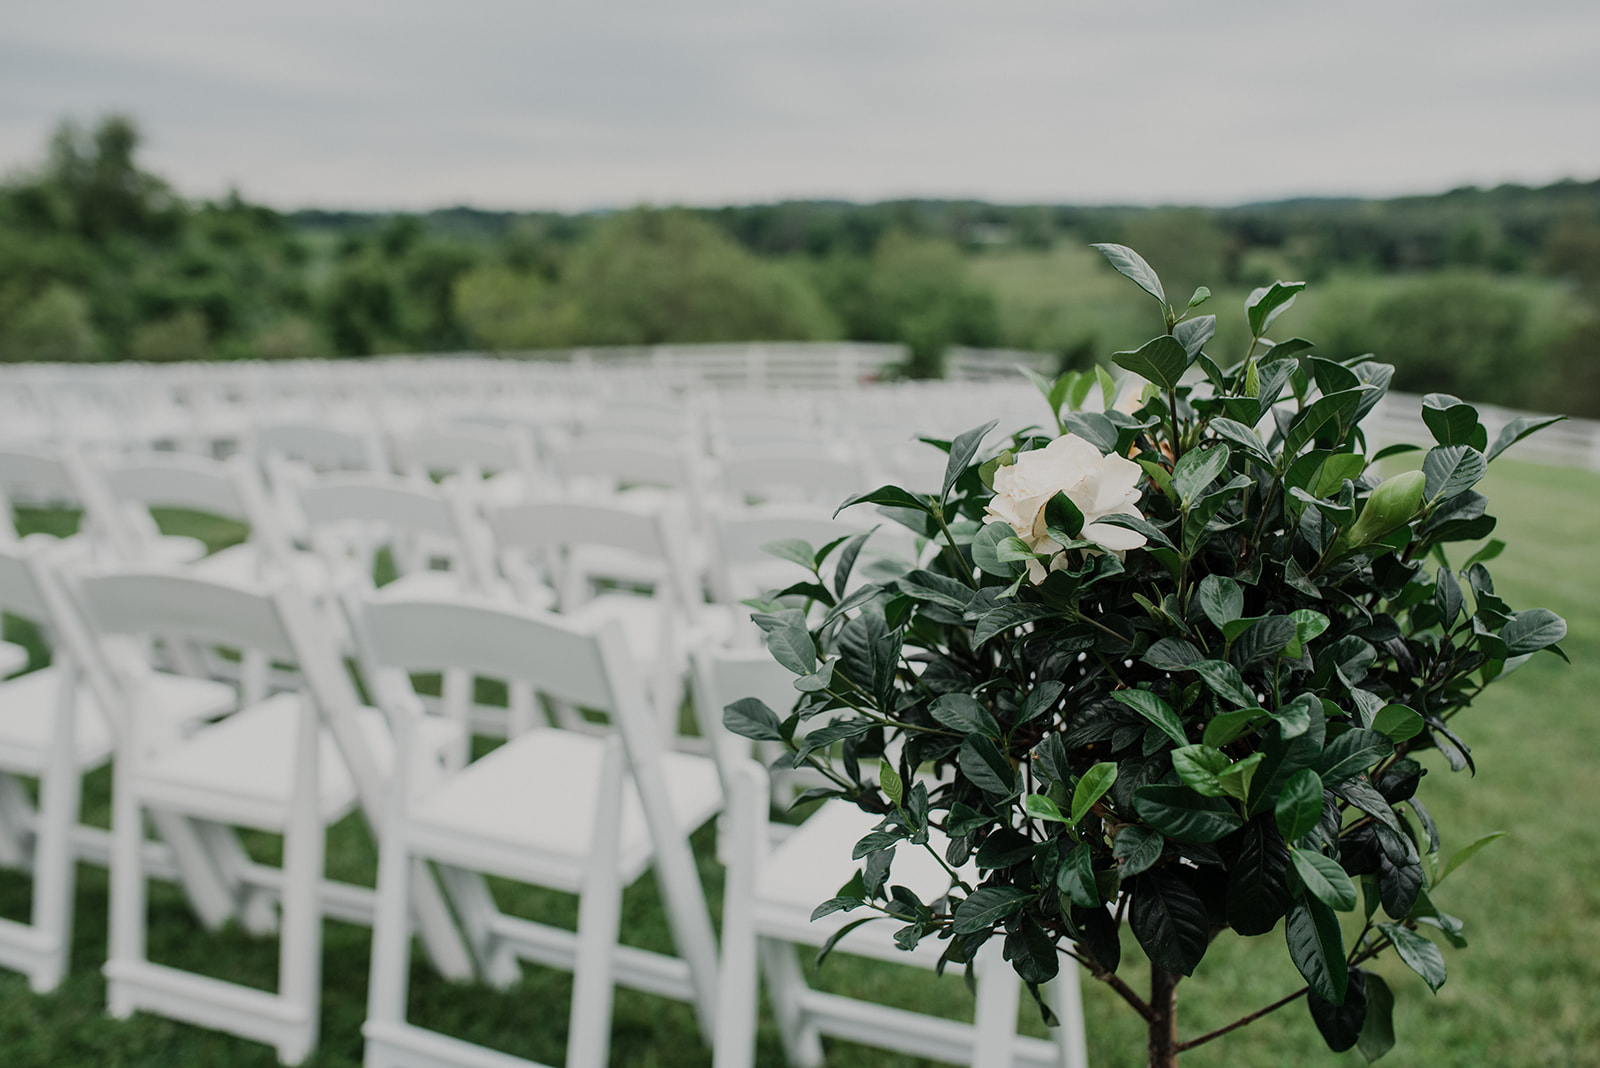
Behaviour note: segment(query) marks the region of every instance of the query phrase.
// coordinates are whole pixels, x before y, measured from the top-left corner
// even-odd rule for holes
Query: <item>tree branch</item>
[[[1094,958],[1063,947],[1061,951],[1089,970],[1089,974],[1114,990],[1147,1022],[1155,1016],[1155,1010],[1127,984],[1117,977],[1116,973],[1105,971]]]
[[[1203,1044],[1248,1024],[1296,1000],[1309,992],[1309,987],[1303,987],[1298,990],[1261,1009],[1247,1015],[1227,1025],[1193,1039],[1178,1044],[1176,1048],[1180,1053]],[[1349,962],[1351,966],[1365,961],[1377,955],[1390,944],[1385,938],[1380,944],[1354,956]]]
[[[1222,1027],[1193,1039],[1177,1044],[1176,1050],[1181,1053],[1210,1041],[1248,1024],[1294,1001],[1308,993],[1310,987],[1304,987],[1271,1004]]]

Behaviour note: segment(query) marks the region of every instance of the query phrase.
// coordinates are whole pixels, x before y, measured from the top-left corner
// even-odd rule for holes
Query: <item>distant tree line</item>
[[[63,123],[38,166],[0,183],[0,360],[211,359],[357,356],[400,351],[500,350],[730,340],[847,338],[908,344],[913,374],[936,374],[950,345],[1053,348],[1066,364],[1099,354],[1084,336],[1025,329],[1000,314],[1000,293],[973,268],[999,255],[1047,255],[1063,245],[1108,239],[1136,247],[1169,278],[1242,290],[1288,276],[1324,283],[1328,295],[1304,330],[1332,356],[1374,351],[1398,365],[1400,388],[1429,383],[1478,399],[1600,415],[1600,181],[1474,189],[1389,200],[1298,200],[1221,209],[993,205],[975,201],[908,200],[864,205],[830,201],[582,214],[487,212],[461,207],[415,215],[311,211],[286,214],[233,197],[192,202],[138,165],[138,128],[126,117],[110,116],[90,128]],[[1062,292],[1059,303],[1070,320],[1075,294]]]

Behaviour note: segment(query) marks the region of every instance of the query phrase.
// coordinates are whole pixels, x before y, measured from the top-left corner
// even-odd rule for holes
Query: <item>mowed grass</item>
[[[1398,1044],[1384,1063],[1395,1066],[1600,1066],[1600,635],[1600,580],[1589,553],[1600,528],[1600,475],[1500,460],[1483,486],[1510,549],[1492,565],[1498,589],[1515,607],[1548,606],[1568,618],[1570,668],[1546,653],[1497,686],[1456,722],[1478,761],[1475,779],[1432,758],[1420,792],[1441,826],[1446,854],[1493,830],[1512,832],[1450,878],[1436,896],[1441,907],[1466,920],[1470,949],[1443,948],[1451,978],[1436,996],[1392,958],[1374,964],[1395,991]],[[266,1047],[146,1016],[119,1023],[104,1016],[105,873],[81,867],[72,975],[58,994],[38,998],[18,976],[0,972],[0,1065],[10,1068],[74,1065],[271,1065],[275,1058]],[[548,1063],[561,1063],[570,989],[567,976],[531,967],[521,985],[504,992],[442,982],[419,957],[413,964],[413,1017],[444,1030]],[[1285,954],[1281,928],[1254,940],[1224,935],[1179,993],[1181,1038],[1211,1030],[1302,985]],[[152,943],[156,958],[266,986],[274,979],[275,941],[199,931],[175,889],[153,885]],[[1183,1056],[1185,1065],[1239,1068],[1362,1064],[1358,1053],[1328,1053],[1300,1001],[1248,1027]],[[360,1063],[369,932],[329,921],[326,934],[323,1041],[311,1065],[346,1066]],[[669,1067],[710,1063],[688,1007],[622,990],[616,1002],[612,1064]],[[843,992],[893,998],[903,1005],[970,1018],[971,1000],[961,981],[835,956],[823,968],[819,984]],[[1144,1065],[1144,1036],[1138,1019],[1107,987],[1084,981],[1091,1062],[1098,1068]],[[655,887],[647,876],[627,894],[623,937],[639,945],[665,949],[669,940]],[[330,875],[370,880],[375,851],[363,825],[349,819],[334,829],[329,852]],[[509,907],[566,924],[576,915],[572,898],[524,890],[503,896]],[[829,1065],[902,1067],[923,1062],[830,1042]],[[714,918],[720,915],[721,879],[708,831],[694,837]],[[21,876],[0,871],[0,915],[24,916],[28,894]],[[775,1066],[783,1057],[764,1004],[756,1063]],[[1122,975],[1137,988],[1146,982],[1137,947],[1128,940]],[[106,780],[102,773],[88,787],[90,817],[104,820]],[[1025,998],[1021,1019],[1030,1033],[1044,1033]]]

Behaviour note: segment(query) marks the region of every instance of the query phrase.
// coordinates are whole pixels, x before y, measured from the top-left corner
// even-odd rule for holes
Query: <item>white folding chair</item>
[[[253,466],[242,456],[223,461],[181,453],[151,452],[85,463],[85,475],[105,487],[102,496],[119,506],[103,519],[106,526],[117,531],[126,548],[122,558],[126,563],[151,564],[166,562],[152,544],[160,536],[149,510],[163,508],[184,509],[248,526],[248,539],[192,561],[198,573],[223,581],[240,582],[266,581],[284,574],[312,592],[327,589],[327,571],[313,555],[295,550],[273,508]]]
[[[613,619],[621,624],[636,662],[642,665],[652,704],[673,736],[682,695],[689,627],[701,621],[698,612],[702,599],[689,562],[681,518],[663,503],[613,496],[609,498],[554,498],[486,511],[502,568],[523,601],[537,603],[539,571],[530,571],[529,559],[543,563],[543,580],[556,590],[561,613],[588,620]]]
[[[726,500],[734,505],[769,502],[804,502],[833,507],[850,496],[871,488],[859,463],[821,447],[808,449],[800,446],[768,446],[741,450],[720,460],[717,470],[718,482]]]
[[[310,542],[340,579],[340,584],[353,577],[371,583],[378,551],[387,545],[398,574],[393,590],[430,588],[442,592],[484,591],[492,582],[487,533],[459,491],[449,491],[425,481],[404,483],[384,474],[326,476],[300,489],[300,507],[309,525]],[[436,561],[446,563],[449,568],[434,568]]]
[[[797,960],[795,946],[822,946],[857,915],[840,912],[812,921],[814,907],[837,894],[862,866],[850,856],[853,845],[881,821],[842,799],[825,801],[804,823],[777,836],[768,817],[774,792],[766,770],[748,757],[749,745],[721,726],[721,709],[742,697],[757,697],[783,717],[795,702],[791,675],[768,657],[765,665],[750,651],[702,651],[696,658],[696,709],[726,779],[728,803],[723,847],[727,865],[723,917],[723,955],[714,1068],[749,1068],[753,1063],[758,982],[765,979],[788,1063],[800,1068],[823,1064],[823,1035],[974,1068],[1087,1068],[1076,964],[1068,960],[1047,993],[1061,1022],[1053,1043],[1016,1034],[1021,985],[994,940],[982,947],[975,962],[976,1020],[968,1024],[815,990],[807,986]],[[907,953],[890,938],[892,924],[885,921],[848,933],[832,952],[934,969],[945,944],[927,939]],[[930,854],[907,844],[898,848],[890,878],[929,904],[945,896],[952,884],[948,871]],[[943,856],[948,842],[937,829],[931,829],[928,849]]]
[[[538,468],[532,434],[523,426],[510,425],[497,427],[483,426],[437,427],[415,430],[392,437],[392,454],[398,470],[407,475],[424,477],[455,476],[476,500],[504,504],[517,503],[547,481]]]
[[[75,863],[81,859],[107,864],[111,847],[104,831],[78,823],[82,775],[111,760],[116,726],[108,713],[109,680],[97,672],[98,658],[90,653],[87,636],[45,559],[53,547],[40,543],[0,551],[0,609],[33,623],[52,642],[52,663],[0,684],[0,865],[31,870],[34,886],[30,923],[0,920],[0,965],[24,971],[36,992],[52,991],[65,975],[70,947]],[[161,878],[183,879],[203,923],[217,927],[231,914],[232,904],[223,881],[192,827],[164,815],[155,822],[170,845],[150,843],[148,861]],[[140,703],[153,721],[151,736],[172,738],[234,707],[233,689],[218,682],[141,670]],[[37,804],[20,783],[26,777],[39,782]]]
[[[408,1023],[406,1011],[409,964],[407,908],[415,859],[433,860],[452,889],[458,913],[489,974],[503,982],[515,978],[517,957],[574,971],[567,1063],[574,1068],[598,1068],[607,1062],[613,987],[620,984],[694,1003],[704,1034],[712,1034],[716,977],[716,945],[686,833],[720,809],[721,793],[714,768],[707,759],[663,750],[617,626],[588,627],[533,609],[442,601],[385,599],[353,606],[354,625],[367,677],[453,670],[525,684],[547,697],[610,715],[618,730],[605,738],[545,727],[528,730],[460,770],[422,765],[401,755],[395,776],[380,853],[379,894],[366,1035],[366,1065],[506,1067],[528,1063]],[[620,891],[654,863],[679,956],[669,957],[618,944]],[[462,880],[467,873],[494,875],[580,895],[578,931],[553,928],[499,912],[481,879]],[[394,701],[387,710],[399,726],[402,755],[410,746],[417,701]],[[382,696],[399,692],[391,683],[375,687]]]
[[[113,790],[111,949],[106,968],[109,1009],[119,1019],[143,1010],[267,1043],[285,1064],[297,1064],[317,1043],[323,913],[359,922],[373,915],[373,891],[323,880],[324,827],[354,809],[364,781],[368,795],[379,795],[393,757],[392,738],[381,713],[345,697],[336,707],[321,707],[320,696],[351,685],[300,589],[286,582],[269,591],[230,586],[172,572],[129,571],[81,577],[75,585],[89,623],[98,636],[126,635],[252,651],[275,663],[288,662],[320,680],[314,690],[279,691],[152,754],[143,741],[153,726],[141,707],[142,679],[121,677],[126,728],[119,740]],[[185,815],[212,829],[206,844],[229,861],[230,872],[247,884],[244,890],[279,906],[279,989],[267,992],[151,962],[146,953],[144,818],[146,812]],[[277,870],[251,861],[227,832],[236,826],[283,835],[283,867]],[[437,748],[451,728],[425,730],[425,742]],[[462,946],[456,954],[458,976],[472,972]]]
[[[161,535],[150,526],[141,532],[149,536],[136,543],[126,535],[128,518],[116,515],[117,503],[92,476],[92,467],[79,454],[68,451],[57,452],[13,445],[0,450],[0,500],[5,522],[0,524],[0,541],[16,541],[15,506],[82,509],[83,515],[78,532],[69,539],[89,554],[111,559],[131,559],[134,552],[144,553],[149,558],[174,563],[192,561],[205,553],[205,546],[194,538]]]

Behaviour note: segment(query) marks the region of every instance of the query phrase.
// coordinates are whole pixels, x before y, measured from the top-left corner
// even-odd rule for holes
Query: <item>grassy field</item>
[[[1395,992],[1398,1045],[1384,1063],[1399,1068],[1562,1065],[1600,1066],[1600,635],[1600,578],[1587,552],[1600,524],[1600,475],[1498,461],[1485,486],[1509,549],[1493,566],[1499,590],[1515,607],[1547,606],[1568,618],[1570,667],[1544,655],[1488,694],[1458,725],[1478,761],[1476,780],[1432,760],[1421,793],[1446,833],[1446,853],[1492,830],[1512,832],[1452,878],[1439,895],[1441,907],[1467,921],[1470,950],[1444,949],[1451,977],[1436,997],[1393,959],[1377,962]],[[90,1065],[162,1066],[271,1065],[267,1048],[147,1016],[116,1023],[103,1015],[106,883],[103,870],[81,868],[72,976],[56,995],[36,998],[18,976],[0,973],[0,1064],[8,1068]],[[413,1015],[433,1026],[519,1054],[560,1063],[571,982],[561,974],[531,969],[523,984],[506,993],[443,983],[420,961],[413,966]],[[1179,992],[1181,1036],[1207,1031],[1297,988],[1301,982],[1287,959],[1280,930],[1251,941],[1225,935]],[[276,944],[229,931],[219,938],[199,931],[175,891],[156,885],[152,894],[152,948],[156,958],[266,986],[272,981]],[[359,1064],[369,938],[366,930],[332,922],[326,925],[323,1043],[311,1064],[331,1067]],[[617,997],[612,1062],[629,1066],[690,1066],[710,1063],[687,1007],[622,990]],[[1252,1026],[1184,1056],[1186,1066],[1359,1065],[1357,1053],[1329,1054],[1299,1002]],[[892,990],[902,1004],[970,1016],[970,999],[960,982],[835,957],[825,967],[820,984],[866,995]],[[1144,1064],[1140,1022],[1107,988],[1085,983],[1091,1062],[1098,1068]],[[665,949],[665,924],[648,875],[625,898],[624,936],[637,944]],[[363,826],[349,820],[336,828],[329,852],[331,875],[370,879],[374,850]],[[570,923],[576,911],[570,898],[526,891],[510,897],[514,907]],[[832,1043],[830,1066],[899,1066],[920,1063]],[[24,916],[29,893],[16,873],[0,871],[0,915]],[[704,830],[695,839],[714,916],[720,909],[721,880]],[[757,1063],[781,1064],[775,1032],[764,1009]],[[106,782],[102,774],[89,784],[90,814],[103,819]],[[1129,965],[1123,977],[1142,986],[1140,970]],[[1025,1026],[1043,1033],[1025,1004]],[[1139,957],[1131,941],[1124,960]]]

